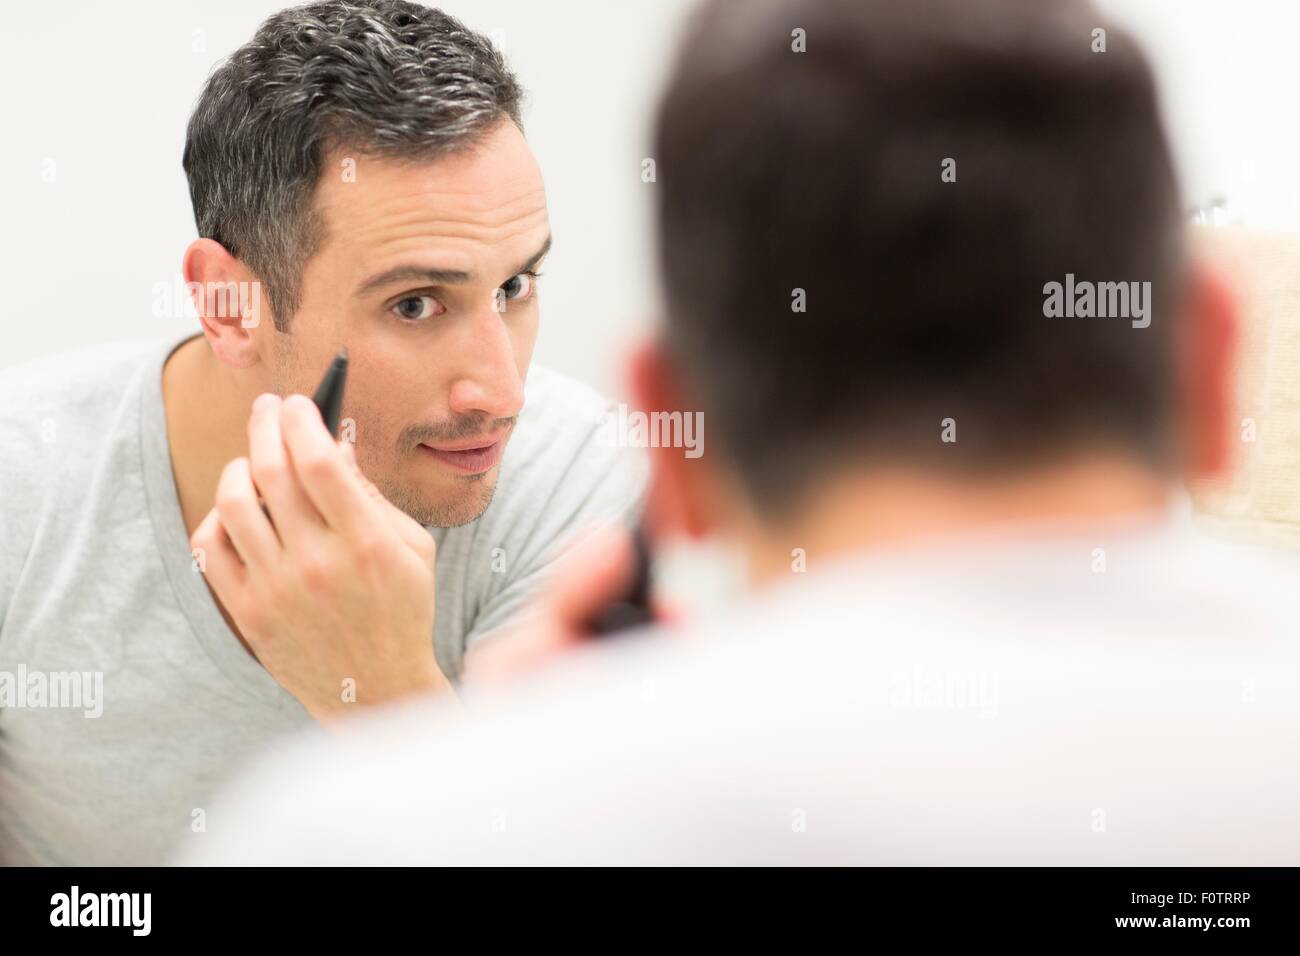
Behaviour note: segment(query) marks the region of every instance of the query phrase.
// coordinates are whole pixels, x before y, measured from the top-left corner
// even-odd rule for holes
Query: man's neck
[[[190,535],[212,507],[222,469],[231,460],[247,453],[246,426],[254,394],[247,394],[248,386],[228,368],[217,361],[203,335],[184,342],[169,358],[164,367],[162,385],[172,466],[186,530]]]
[[[809,564],[855,552],[880,551],[939,544],[984,532],[1045,530],[1065,533],[1101,522],[1124,521],[1157,523],[1165,517],[1171,497],[1170,483],[1138,463],[1121,457],[1096,456],[1013,476],[979,482],[950,479],[926,472],[902,470],[843,477],[822,489],[813,503],[779,524],[747,520],[740,537],[752,584],[758,587],[790,574],[793,550],[799,548]]]

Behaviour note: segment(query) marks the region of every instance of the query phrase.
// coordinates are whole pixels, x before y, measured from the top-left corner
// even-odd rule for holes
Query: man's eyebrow
[[[382,287],[399,282],[418,281],[432,285],[451,284],[470,281],[473,274],[457,270],[448,270],[409,265],[405,265],[393,268],[369,278],[358,287],[356,295],[360,296]]]
[[[549,233],[541,247],[530,259],[513,271],[512,276],[520,274],[531,270],[537,266],[541,259],[545,257],[552,245],[552,237]]]
[[[357,296],[363,295],[378,288],[399,282],[419,281],[432,285],[454,284],[473,281],[475,274],[459,270],[450,270],[414,265],[401,265],[385,271],[367,279],[357,288]],[[532,270],[550,250],[553,239],[549,234],[540,249],[527,262],[515,269],[511,276]]]

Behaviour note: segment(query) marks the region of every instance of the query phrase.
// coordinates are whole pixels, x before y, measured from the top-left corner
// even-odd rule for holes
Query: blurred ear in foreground
[[[1285,371],[1300,367],[1300,236],[1262,232],[1238,227],[1197,230],[1203,258],[1217,264],[1202,271],[1193,293],[1200,305],[1193,309],[1199,343],[1187,357],[1189,418],[1201,418],[1201,456],[1188,462],[1195,508],[1207,526],[1229,537],[1300,546],[1300,383]],[[1221,447],[1215,448],[1212,436],[1216,417]],[[1236,277],[1231,292],[1221,277],[1226,273]]]
[[[1235,459],[1233,415],[1237,400],[1234,390],[1239,329],[1239,302],[1233,279],[1225,264],[1208,257],[1195,262],[1189,270],[1182,341],[1179,345],[1179,386],[1182,392],[1179,405],[1183,412],[1184,473],[1189,481],[1222,479],[1229,473]]]
[[[661,446],[649,448],[652,475],[647,497],[647,525],[656,539],[679,535],[689,539],[703,538],[715,532],[730,498],[725,492],[726,477],[719,471],[719,459],[705,452],[697,457],[686,455],[681,447]],[[645,413],[666,412],[695,413],[699,408],[696,399],[689,394],[680,371],[661,342],[648,339],[630,351],[627,374],[634,406]],[[701,416],[707,433],[707,414]]]

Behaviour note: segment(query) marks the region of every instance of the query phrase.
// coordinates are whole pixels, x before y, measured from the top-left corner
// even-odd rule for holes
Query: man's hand
[[[504,681],[544,665],[563,652],[592,638],[592,625],[602,612],[626,592],[635,575],[635,552],[628,532],[606,528],[589,535],[560,561],[556,571],[529,612],[521,616],[517,623],[504,628],[466,655],[463,683],[481,687]],[[672,616],[661,606],[654,607],[656,619],[670,621]]]
[[[190,545],[206,553],[206,579],[261,665],[318,720],[334,715],[356,703],[381,703],[411,692],[448,688],[433,654],[435,541],[423,527],[388,502],[360,473],[347,442],[341,449],[328,433],[314,404],[303,395],[281,398],[265,393],[256,400],[249,423],[249,457],[232,460],[223,471],[216,495],[216,505],[195,530]]]

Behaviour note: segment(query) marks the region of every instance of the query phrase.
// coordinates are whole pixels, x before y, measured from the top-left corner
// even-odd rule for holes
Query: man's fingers
[[[356,461],[354,445],[349,441],[340,439],[340,444],[350,471],[368,496],[376,503],[407,546],[423,557],[432,571],[436,561],[436,542],[428,531],[416,521],[389,502],[383,494],[361,471]]]
[[[204,518],[191,537],[190,542],[199,568],[218,595],[228,598],[242,588],[249,572],[242,562],[222,524],[217,509],[213,507]]]
[[[293,541],[296,547],[309,547],[326,524],[295,476],[282,434],[281,423],[282,400],[278,396],[268,393],[262,395],[254,402],[248,426],[250,468],[255,487],[264,499],[279,538],[287,549]]]
[[[630,534],[620,528],[609,527],[594,531],[578,543],[558,565],[550,585],[547,600],[548,610],[563,626],[577,631],[584,630],[610,605],[623,597],[624,593],[632,584],[635,572],[635,554]]]
[[[536,620],[524,615],[517,623],[488,636],[466,654],[463,663],[462,683],[466,685],[484,686],[508,680],[536,669],[554,657],[556,653],[581,642],[579,636],[556,627],[544,619]]]
[[[280,543],[258,499],[258,492],[254,484],[248,458],[236,458],[223,468],[217,487],[214,512],[220,518],[220,526],[245,565],[256,568],[264,568],[273,563],[280,551]]]
[[[317,407],[305,396],[291,395],[282,403],[280,425],[292,468],[308,498],[327,526],[354,543],[373,535],[376,524],[386,519],[379,506],[358,480],[348,463],[345,452],[341,451],[324,426]]]
[[[466,655],[463,678],[466,683],[484,686],[509,679],[534,669],[563,649],[580,644],[588,637],[591,624],[611,603],[622,598],[635,573],[635,554],[630,535],[622,529],[606,528],[592,533],[583,539],[560,561],[544,587],[545,596],[534,610],[527,610],[512,624],[486,639]]]

